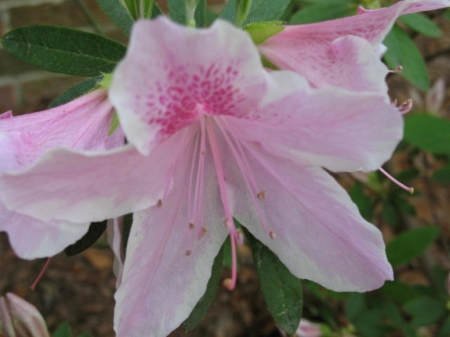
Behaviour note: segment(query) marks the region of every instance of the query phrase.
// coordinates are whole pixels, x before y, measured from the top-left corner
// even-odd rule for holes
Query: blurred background
[[[404,183],[415,188],[416,192],[410,195],[378,173],[367,175],[335,175],[339,182],[346,187],[365,218],[381,230],[388,245],[389,259],[395,267],[396,281],[387,283],[382,289],[367,294],[335,293],[305,281],[304,318],[322,324],[323,336],[351,336],[372,337],[397,336],[450,337],[450,243],[450,89],[450,12],[444,10],[424,13],[430,25],[398,20],[398,25],[418,49],[428,74],[426,79],[419,76],[406,80],[402,74],[394,73],[388,76],[391,98],[402,102],[411,98],[415,104],[411,116],[427,116],[422,120],[410,120],[405,140],[400,145],[394,157],[384,168]],[[114,335],[112,328],[115,280],[111,270],[113,258],[104,237],[95,245],[78,256],[70,257],[61,254],[52,259],[50,266],[35,291],[29,289],[46,260],[26,261],[17,259],[10,248],[5,234],[0,232],[0,295],[10,291],[27,299],[40,310],[52,332],[63,322],[69,322],[76,335],[86,332],[95,337],[109,337]],[[220,287],[212,308],[199,327],[187,334],[180,328],[170,336],[260,337],[281,336],[266,307],[252,262],[251,250],[245,245],[240,248],[240,267],[237,287],[232,293]],[[101,34],[126,44],[127,38],[100,9],[94,0],[0,0],[0,35],[19,27],[37,24],[58,25]],[[0,47],[0,113],[12,109],[16,115],[46,109],[50,101],[84,78],[46,72],[16,59]],[[282,19],[293,24],[307,23],[354,14],[357,5],[367,1],[345,0],[294,0]],[[402,45],[403,53],[389,58],[388,63],[392,69],[406,61],[410,71],[422,66],[409,62],[410,50]],[[223,0],[207,1],[212,12],[220,11]],[[166,9],[165,1],[158,1],[162,8]],[[441,147],[428,146],[430,142]],[[223,278],[229,275],[225,268]],[[397,1],[384,1],[385,5]]]

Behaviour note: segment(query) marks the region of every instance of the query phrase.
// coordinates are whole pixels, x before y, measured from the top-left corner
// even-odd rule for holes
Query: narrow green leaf
[[[435,153],[450,154],[450,121],[445,119],[429,115],[413,114],[405,117],[405,121],[404,140],[409,143],[420,148],[421,149]]]
[[[447,164],[447,165],[441,168],[436,170],[431,177],[433,180],[441,184],[450,184],[450,164]]]
[[[441,37],[443,33],[438,26],[425,15],[421,13],[412,13],[414,14],[403,15],[400,19],[411,28],[417,32],[430,37],[435,38]]]
[[[12,30],[3,37],[3,45],[6,51],[23,61],[52,72],[62,73],[66,74],[90,77],[112,72],[118,61],[122,59],[126,51],[126,47],[119,43],[109,39],[93,34],[61,27],[45,26],[29,26]]]
[[[186,7],[185,0],[167,0],[168,8],[169,8],[170,16],[172,20],[181,24],[185,25],[187,21],[186,12]]]
[[[214,261],[212,269],[212,273],[207,285],[207,288],[205,293],[194,308],[189,317],[184,321],[183,326],[186,331],[189,331],[196,327],[205,316],[214,299],[216,295],[220,280],[223,262],[224,254],[224,247],[223,245],[219,252]]]
[[[275,21],[279,19],[283,14],[290,2],[290,0],[253,0],[251,8],[244,25],[245,26],[251,23],[265,21]],[[219,16],[221,18],[229,21],[233,23],[235,22],[236,16],[235,8],[236,0],[229,0],[224,7],[222,11]]]
[[[63,322],[65,323],[60,324],[55,331],[52,336],[55,337],[72,337],[72,331],[70,326],[68,322]]]
[[[50,108],[56,107],[69,102],[85,94],[96,87],[102,80],[104,76],[100,75],[86,80],[79,83],[73,86],[66,91],[61,95],[50,102],[49,107]]]
[[[246,26],[243,30],[247,31],[256,45],[261,44],[269,38],[279,33],[285,29],[284,25],[279,21],[272,21],[270,22],[263,22],[253,23]]]
[[[140,15],[139,10],[139,0],[124,0],[125,3],[131,16],[134,20],[136,20],[138,19]]]
[[[445,315],[446,311],[445,303],[436,299],[428,297],[420,297],[410,301],[404,305],[404,310],[413,316],[413,325],[417,327],[430,325],[436,323]]]
[[[121,2],[118,0],[96,0],[99,6],[105,13],[122,31],[128,35],[130,34],[131,28],[133,24],[133,19],[130,14],[130,13],[126,8],[122,6]]]
[[[358,207],[360,213],[366,220],[371,221],[373,217],[374,208],[374,204],[370,197],[365,194],[364,190],[364,186],[358,182],[353,185],[350,190],[349,194],[352,200]]]
[[[258,275],[265,300],[269,310],[276,322],[278,326],[289,334],[293,335],[297,329],[302,315],[303,300],[302,289],[302,281],[293,275],[272,251],[248,233],[249,241],[252,249],[255,265]]]
[[[347,3],[337,2],[321,3],[303,8],[303,9],[295,13],[291,18],[289,22],[291,24],[302,24],[318,22],[340,18],[347,16],[352,14],[352,8]]]
[[[394,26],[383,42],[388,48],[388,49],[384,56],[386,63],[393,69],[399,66],[404,67],[400,75],[404,77],[412,84],[418,88],[425,91],[429,90],[430,86],[430,82],[424,59],[414,42],[403,30],[396,25]]]
[[[106,229],[107,222],[106,220],[101,222],[95,222],[91,223],[88,232],[81,238],[73,244],[67,247],[64,251],[67,256],[71,256],[76,255],[82,252],[94,244],[100,237]]]
[[[351,322],[355,321],[359,315],[363,312],[367,310],[366,297],[366,295],[362,293],[351,293],[347,299],[345,310],[345,315],[347,319]]]
[[[436,239],[439,234],[439,227],[431,226],[429,227],[422,227],[414,229],[399,235],[387,245],[386,252],[390,263],[395,267],[405,264],[413,260],[422,255],[432,242]]]
[[[207,26],[207,22],[206,13],[207,7],[206,0],[200,0],[197,5],[195,12],[195,16],[196,26],[199,27],[203,27]]]

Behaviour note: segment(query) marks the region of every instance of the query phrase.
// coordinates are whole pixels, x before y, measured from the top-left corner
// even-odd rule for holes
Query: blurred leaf
[[[446,337],[450,336],[450,315],[449,315],[444,322],[442,326],[437,335],[437,337]]]
[[[97,0],[98,5],[104,12],[122,31],[128,35],[130,34],[132,25],[133,25],[133,20],[126,8],[122,6],[121,2],[118,0]]]
[[[278,326],[289,334],[293,335],[298,328],[302,314],[303,301],[302,286],[302,281],[290,273],[290,272],[273,252],[250,234],[248,234],[249,241],[253,252],[254,261],[265,300],[269,310],[276,322]]]
[[[401,303],[405,303],[421,295],[415,289],[407,284],[397,281],[387,281],[380,290],[384,293],[394,300],[395,300]]]
[[[197,304],[194,308],[189,317],[184,321],[183,326],[186,331],[189,331],[196,327],[205,316],[214,299],[216,295],[219,284],[223,264],[224,252],[224,245],[223,245],[215,259],[213,264],[211,277],[208,282],[206,291]]]
[[[422,34],[433,38],[437,38],[442,36],[442,32],[438,26],[425,15],[421,13],[412,13],[414,14],[409,14],[401,16],[400,20],[401,20],[411,28],[417,32]]]
[[[53,72],[90,77],[106,73],[112,72],[118,61],[122,59],[126,51],[126,47],[118,42],[93,34],[61,27],[45,26],[29,26],[21,28],[15,29],[6,34],[3,38],[3,45],[6,51],[23,61],[44,69]]]
[[[443,184],[450,184],[450,164],[447,164],[447,165],[443,167],[436,170],[431,177],[432,179],[438,183]]]
[[[140,5],[141,7],[141,1],[143,1],[142,6],[143,4],[143,11],[142,16],[145,18],[153,18],[161,14],[161,11],[155,0],[124,0],[127,7],[131,16],[134,20],[138,20],[141,16],[140,10],[141,11]]]
[[[253,23],[246,26],[243,30],[247,31],[256,45],[260,44],[265,41],[269,38],[279,33],[285,29],[284,25],[279,21],[273,21],[269,22],[263,22]]]
[[[363,312],[367,310],[366,298],[365,294],[361,293],[351,293],[347,299],[345,310],[345,315],[348,320],[352,322],[356,320],[359,315]]]
[[[186,14],[186,5],[185,0],[167,0],[167,4],[169,9],[170,16],[172,20],[183,25],[185,25],[187,21]]]
[[[318,22],[340,18],[353,14],[351,11],[351,7],[346,3],[341,1],[332,1],[328,2],[318,3],[312,6],[308,6],[295,13],[291,18],[289,22],[291,24],[304,24]]]
[[[90,78],[75,85],[70,88],[61,95],[51,101],[48,108],[51,108],[62,105],[71,101],[85,94],[94,88],[102,81],[103,77],[104,76],[100,75],[92,78]]]
[[[87,233],[73,244],[66,247],[64,251],[67,256],[71,256],[76,255],[82,252],[94,244],[100,237],[106,229],[107,222],[106,220],[101,222],[95,222],[91,223]]]
[[[415,208],[410,202],[399,195],[394,199],[392,199],[392,201],[399,209],[402,214],[414,216],[416,215],[416,210]],[[400,193],[410,195],[409,193],[401,189],[397,189]],[[415,190],[414,195],[418,195],[419,192]]]
[[[53,334],[53,337],[72,337],[72,331],[70,326],[68,322],[63,322],[65,323],[60,324],[57,328]]]
[[[374,205],[372,201],[364,192],[364,187],[362,183],[356,182],[351,188],[349,192],[350,197],[357,206],[361,214],[366,220],[371,221],[373,217]]]
[[[384,221],[394,228],[398,228],[399,226],[399,220],[396,209],[390,201],[391,200],[388,200],[383,202],[382,207],[382,216]]]
[[[436,239],[439,234],[439,227],[433,226],[425,227],[416,228],[401,234],[387,244],[386,251],[389,262],[395,267],[405,264],[413,260],[422,255],[432,242]]]
[[[411,144],[420,148],[420,149],[436,153],[450,154],[450,121],[448,120],[430,115],[418,114],[413,114],[405,117],[405,121],[404,140]]]
[[[206,10],[207,8],[206,0],[200,0],[197,5],[195,12],[195,16],[196,26],[199,27],[205,27],[207,24]]]
[[[383,42],[388,48],[388,49],[384,56],[386,63],[393,69],[399,66],[404,67],[400,75],[404,77],[412,84],[418,88],[425,91],[429,90],[430,86],[430,82],[424,59],[414,42],[411,39],[403,30],[396,25],[394,26]]]
[[[413,316],[412,324],[418,327],[430,325],[436,323],[445,315],[446,311],[445,303],[433,298],[425,297],[420,297],[410,301],[404,305],[404,310],[408,313]]]
[[[244,26],[254,22],[271,21],[275,21],[279,19],[290,2],[290,0],[253,0],[252,6],[245,22],[244,21]],[[225,5],[219,17],[234,23],[236,17],[235,8],[236,0],[229,0]]]
[[[382,311],[377,309],[373,309],[371,310],[367,310],[363,312],[352,322],[356,328],[358,332],[358,336],[361,335],[367,337],[383,337],[387,336],[392,329],[384,325],[384,316]]]

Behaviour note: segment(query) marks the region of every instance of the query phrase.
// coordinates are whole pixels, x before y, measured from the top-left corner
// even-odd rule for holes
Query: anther
[[[403,69],[404,68],[400,65],[398,66],[393,70],[388,71],[391,73],[398,73],[402,71]]]
[[[274,231],[270,231],[269,235],[271,239],[275,239],[276,237],[276,235]]]
[[[264,199],[265,199],[266,195],[266,191],[264,190],[262,190],[257,193],[257,198],[261,200]]]
[[[228,278],[223,281],[223,286],[229,290],[232,290],[234,288],[232,279],[230,278]]]
[[[157,203],[157,207],[161,207],[163,203],[161,199],[159,199]]]

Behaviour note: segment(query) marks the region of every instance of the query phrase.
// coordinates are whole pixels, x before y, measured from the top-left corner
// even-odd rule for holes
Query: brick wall
[[[119,30],[115,26],[97,5],[95,0],[0,0],[0,37],[11,29],[34,24],[48,24],[80,29],[85,31],[96,32],[96,26],[109,37],[126,43],[127,37]],[[18,114],[45,109],[51,100],[76,83],[80,82],[83,78],[52,73],[41,70],[18,60],[4,51],[0,44],[0,113],[13,108],[15,114]],[[219,6],[224,0],[213,0],[208,2]],[[158,1],[164,10],[166,7],[164,1]]]

